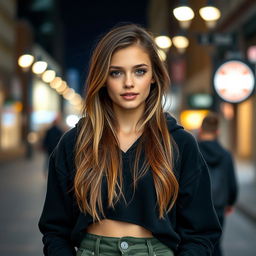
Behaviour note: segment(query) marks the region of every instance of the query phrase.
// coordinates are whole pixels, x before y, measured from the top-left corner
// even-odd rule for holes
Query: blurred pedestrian
[[[231,153],[224,149],[222,145],[218,142],[219,128],[219,116],[215,113],[210,113],[203,119],[201,127],[199,131],[199,147],[202,154],[209,168],[211,180],[212,190],[212,197],[214,206],[221,225],[223,228],[224,224],[224,217],[229,214],[233,212],[235,202],[237,198],[238,190],[234,167],[233,159]],[[218,256],[222,255],[221,245],[218,242],[215,247],[213,256]]]
[[[48,161],[49,157],[58,143],[60,139],[63,134],[63,131],[59,124],[60,122],[60,117],[56,117],[50,126],[45,132],[45,134],[42,141],[42,147],[46,154],[46,162],[44,170],[48,168]]]
[[[45,255],[79,256],[94,255],[149,255],[181,256],[190,255],[210,256],[215,243],[219,238],[221,229],[211,201],[210,180],[207,167],[199,151],[196,139],[182,128],[170,114],[163,112],[162,97],[168,90],[170,82],[166,67],[160,58],[153,37],[142,27],[131,24],[115,27],[100,40],[93,53],[86,85],[87,90],[84,105],[83,117],[76,126],[65,134],[51,156],[48,180],[48,188],[44,207],[39,224],[43,237]]]
[[[63,130],[60,127],[59,123],[60,121],[58,117],[56,118],[55,118],[50,127],[46,130],[45,135],[43,139],[43,147],[49,157],[58,143],[60,139],[63,134]]]

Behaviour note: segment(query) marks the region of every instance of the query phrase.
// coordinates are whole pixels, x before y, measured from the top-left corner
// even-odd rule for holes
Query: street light
[[[162,35],[163,36],[157,36],[155,39],[155,41],[158,47],[162,49],[169,49],[171,47],[172,43],[171,39],[170,38],[170,37]]]
[[[184,53],[186,49],[189,45],[189,41],[188,38],[183,35],[177,35],[173,37],[172,40],[174,45],[180,53]]]
[[[18,59],[18,65],[30,76],[29,80],[31,80],[31,70],[35,74],[40,76],[43,81],[48,84],[60,94],[68,101],[73,105],[80,110],[81,106],[82,99],[80,95],[75,93],[75,91],[68,86],[66,82],[61,79],[61,77],[56,77],[56,72],[49,68],[47,71],[47,66],[48,66],[47,62],[41,60],[40,57],[38,61],[34,62],[35,58],[32,54],[22,54]],[[27,87],[28,92],[27,93],[28,97],[27,101],[29,105],[28,109],[31,111],[31,90],[32,86],[30,83]],[[28,117],[28,129],[30,132],[31,126],[31,121]],[[161,57],[162,61],[166,59],[166,54],[164,52],[160,55],[165,55]],[[31,156],[31,148],[28,144],[28,155]],[[33,67],[30,69],[31,65]],[[164,46],[167,47],[167,45]]]
[[[175,17],[179,22],[180,26],[184,29],[188,29],[194,16],[194,11],[190,8],[188,4],[188,0],[180,0],[178,5],[175,9],[174,7],[173,13]],[[206,6],[201,8],[200,7],[199,13],[202,19],[205,21],[208,28],[214,28],[218,19],[221,17],[221,13],[219,9],[213,4],[213,0],[208,0]]]
[[[67,83],[64,81],[62,81],[61,85],[59,87],[55,88],[58,93],[61,94],[66,90],[67,87],[68,89]]]
[[[34,63],[32,67],[32,69],[33,73],[38,74],[38,75],[43,73],[47,68],[47,64],[48,65],[45,61],[38,61]]]
[[[202,7],[199,11],[200,16],[204,19],[208,28],[214,28],[218,19],[220,18],[221,14],[220,10],[214,6],[212,5],[207,5],[209,6]]]
[[[50,82],[50,86],[54,89],[58,88],[62,85],[62,81],[63,81],[60,77],[56,77]]]
[[[47,70],[43,73],[42,78],[42,79],[45,83],[49,83],[54,80],[55,76],[56,76],[56,72],[54,70],[48,69],[50,70]]]
[[[180,0],[179,3],[179,4],[175,9],[174,7],[173,13],[176,19],[178,20],[181,27],[181,28],[185,29],[189,28],[190,25],[192,20],[194,17],[194,12],[188,5],[187,0]]]
[[[22,68],[24,69],[29,68],[32,64],[34,60],[34,56],[33,56],[30,54],[25,54],[21,55],[18,59],[18,65]]]

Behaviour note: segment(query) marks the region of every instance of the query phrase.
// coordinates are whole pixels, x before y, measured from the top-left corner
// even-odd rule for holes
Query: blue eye
[[[110,74],[109,72],[110,76],[114,77],[117,77],[121,75],[121,71],[115,70],[111,71]]]
[[[147,71],[148,70],[142,69],[138,69],[135,71],[136,75],[143,76]]]

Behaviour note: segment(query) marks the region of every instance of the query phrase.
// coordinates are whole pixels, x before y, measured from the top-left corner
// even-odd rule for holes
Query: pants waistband
[[[89,233],[86,233],[85,236],[86,239],[91,240],[95,240],[100,239],[102,241],[106,241],[117,242],[121,239],[126,239],[130,241],[131,243],[138,244],[146,244],[147,241],[150,241],[153,245],[160,242],[159,241],[159,240],[154,237],[130,237],[132,236],[117,237],[101,236]]]
[[[91,255],[99,256],[101,252],[104,255],[135,255],[140,252],[146,252],[150,256],[155,256],[153,247],[161,248],[169,250],[166,246],[162,244],[159,240],[153,237],[148,238],[126,237],[110,237],[100,236],[92,234],[86,233],[85,236],[80,245],[80,250],[87,250],[91,251]]]

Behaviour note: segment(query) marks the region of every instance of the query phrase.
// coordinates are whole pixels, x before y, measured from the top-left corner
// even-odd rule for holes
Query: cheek
[[[142,86],[143,86],[144,93],[149,94],[151,86],[151,79],[147,79],[147,81],[144,81],[144,82]]]
[[[107,91],[108,94],[111,99],[113,100],[113,98],[114,98],[116,94],[118,94],[117,86],[115,86],[115,83],[111,82],[111,84],[107,83],[106,87]]]
[[[111,87],[107,86],[107,92],[110,98],[112,99],[113,95],[113,92]]]

